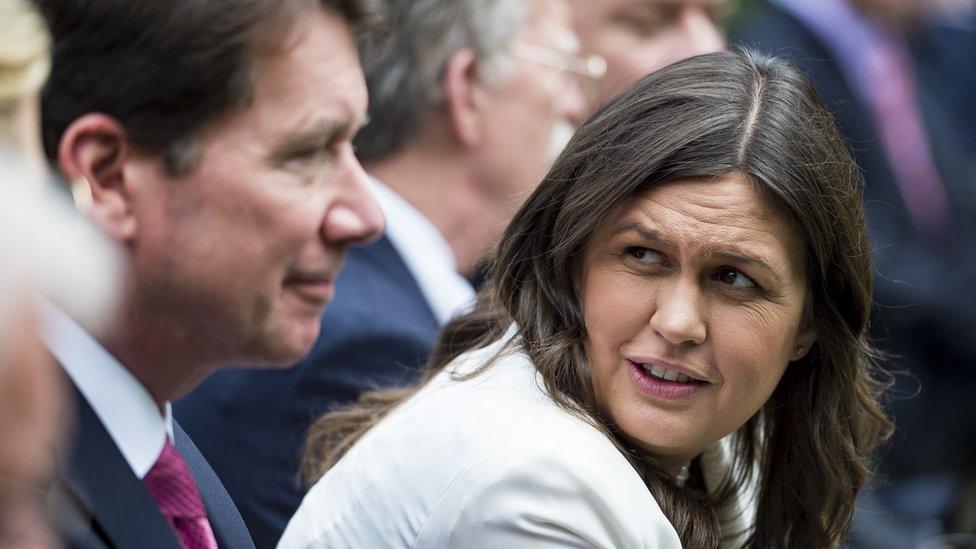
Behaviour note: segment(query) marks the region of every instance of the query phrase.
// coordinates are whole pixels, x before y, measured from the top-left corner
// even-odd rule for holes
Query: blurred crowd
[[[193,0],[172,9],[140,5],[121,23],[101,14],[115,9],[113,0],[0,0],[0,313],[0,547],[138,547],[157,523],[118,524],[99,510],[105,498],[123,498],[122,507],[148,504],[97,489],[113,472],[90,464],[114,441],[122,453],[113,459],[147,483],[171,447],[181,452],[209,510],[216,497],[232,500],[233,514],[210,513],[209,539],[222,546],[274,547],[308,489],[300,470],[307,432],[317,418],[376,388],[404,387],[418,380],[444,324],[471,307],[484,278],[484,262],[508,223],[586,118],[647,74],[687,57],[742,46],[784,57],[810,76],[859,166],[875,267],[871,338],[893,387],[886,405],[895,422],[895,435],[878,454],[874,478],[859,500],[848,545],[860,548],[976,547],[976,150],[976,3],[966,0],[406,0],[324,2],[329,15],[301,16],[296,24],[267,6],[230,12]],[[247,60],[253,52],[278,48],[288,63]],[[267,148],[277,163],[274,173],[255,160]],[[322,252],[304,240],[306,232],[325,243]],[[319,93],[334,97],[322,107],[312,104]],[[297,0],[277,11],[302,13]],[[142,489],[134,476],[124,490]]]

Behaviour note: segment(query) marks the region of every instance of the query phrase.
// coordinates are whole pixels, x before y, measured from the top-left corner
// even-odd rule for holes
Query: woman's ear
[[[443,78],[446,112],[450,128],[455,138],[465,146],[476,146],[482,140],[482,108],[486,83],[478,67],[475,52],[469,48],[464,48],[453,53],[447,61]]]
[[[806,356],[816,341],[816,334],[812,328],[808,327],[803,327],[797,337],[790,359],[791,362],[797,361]]]
[[[124,243],[134,238],[136,230],[136,222],[133,212],[130,182],[126,180],[125,162],[131,150],[126,131],[115,118],[101,113],[90,113],[77,118],[65,131],[59,145],[58,160],[60,169],[72,186],[72,192],[78,205],[87,211],[94,223],[115,240]]]

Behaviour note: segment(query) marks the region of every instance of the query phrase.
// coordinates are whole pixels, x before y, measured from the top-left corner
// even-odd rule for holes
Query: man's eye
[[[659,252],[649,248],[637,246],[627,248],[627,254],[639,263],[649,265],[663,262],[664,258]]]
[[[289,154],[287,158],[284,162],[284,165],[289,165],[296,168],[301,168],[312,167],[317,169],[321,165],[329,163],[336,154],[332,146],[324,146],[320,147],[310,147],[297,150]]]
[[[751,278],[738,269],[731,267],[725,267],[716,272],[713,278],[718,281],[735,289],[747,289],[754,288],[758,289],[758,284]]]
[[[293,156],[293,158],[299,160],[303,160],[314,159],[325,155],[329,152],[327,148],[317,147],[297,151]]]
[[[624,25],[631,31],[639,36],[646,36],[651,34],[663,26],[663,22],[659,18],[647,17],[629,17],[623,20]]]
[[[680,13],[677,9],[673,9],[666,6],[661,7],[646,11],[622,14],[618,20],[629,30],[639,36],[646,37],[658,32],[668,25],[675,23]]]

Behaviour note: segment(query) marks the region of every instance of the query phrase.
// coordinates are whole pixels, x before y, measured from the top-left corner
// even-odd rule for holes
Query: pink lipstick
[[[690,379],[686,381],[668,380],[655,376],[637,363],[627,360],[632,381],[639,391],[650,396],[666,400],[677,400],[689,397],[701,391],[710,384],[705,381]]]

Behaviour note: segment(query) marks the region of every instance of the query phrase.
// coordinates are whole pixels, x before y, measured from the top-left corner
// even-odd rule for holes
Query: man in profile
[[[77,390],[77,434],[55,513],[72,545],[95,547],[246,547],[253,545],[237,511],[212,470],[170,414],[170,404],[222,365],[289,365],[306,354],[318,336],[321,311],[330,300],[348,248],[378,236],[384,223],[350,143],[365,118],[367,97],[353,34],[370,25],[378,13],[368,0],[154,0],[150,2],[40,0],[55,43],[52,73],[41,102],[45,153],[87,203],[88,214],[103,231],[126,250],[131,269],[123,291],[122,324],[102,337],[94,337],[57,309],[46,311],[46,344]]]
[[[607,72],[593,107],[603,103],[625,90],[638,80],[656,70],[691,56],[723,50],[726,44],[717,24],[729,8],[728,0],[572,0],[574,27],[586,51],[604,57],[607,64]]]
[[[372,178],[373,188],[388,221],[385,236],[373,245],[354,250],[338,285],[339,297],[323,318],[324,330],[309,358],[289,372],[228,371],[210,380],[177,405],[177,413],[237,500],[259,547],[274,545],[304,495],[298,472],[306,431],[316,417],[377,387],[402,386],[413,381],[430,353],[440,326],[473,301],[473,287],[465,280],[494,245],[507,222],[543,176],[587,109],[583,83],[596,83],[598,62],[586,63],[571,27],[569,8],[564,0],[391,0],[391,37],[382,43],[364,44],[362,51],[370,97],[370,123],[356,139],[357,150]]]

